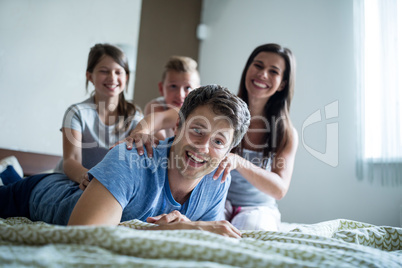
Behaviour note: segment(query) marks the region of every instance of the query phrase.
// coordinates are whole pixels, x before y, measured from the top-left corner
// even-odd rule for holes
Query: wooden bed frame
[[[61,156],[46,154],[19,151],[0,148],[0,160],[6,157],[14,155],[18,160],[23,170],[25,176],[29,176],[49,171],[54,169],[61,158]]]

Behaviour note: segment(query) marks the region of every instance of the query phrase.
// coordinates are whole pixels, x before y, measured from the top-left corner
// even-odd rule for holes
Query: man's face
[[[176,137],[172,147],[174,166],[183,177],[190,179],[199,179],[215,170],[221,161],[227,154],[231,148],[234,132],[231,122],[226,116],[215,114],[210,106],[200,106],[193,111],[188,117],[180,129],[176,129]]]

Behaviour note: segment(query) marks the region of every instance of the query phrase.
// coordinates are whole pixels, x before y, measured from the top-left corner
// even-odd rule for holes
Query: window
[[[355,48],[357,68],[357,82],[358,134],[358,150],[357,175],[359,179],[377,180],[383,184],[394,185],[402,185],[402,0],[355,0],[354,4],[355,24]]]

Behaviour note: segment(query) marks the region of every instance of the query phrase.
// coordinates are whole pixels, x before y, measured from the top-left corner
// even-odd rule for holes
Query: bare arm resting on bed
[[[69,220],[68,225],[116,225],[120,223],[123,209],[119,203],[109,191],[95,178],[93,178],[75,206]],[[180,213],[172,212],[161,217],[153,217],[159,219],[163,218],[164,219],[168,218],[168,220],[156,222],[161,225],[144,229],[149,230],[168,230],[191,229],[208,231],[225,236],[238,238],[242,237],[240,231],[238,230],[227,221],[213,221],[209,222],[195,221],[182,221],[183,217]]]
[[[164,214],[157,216],[148,218],[147,222],[158,224],[158,226],[146,228],[144,229],[151,230],[164,230],[187,229],[195,229],[200,230],[207,231],[225,236],[239,238],[242,236],[241,232],[230,223],[224,220],[220,221],[197,221],[191,222],[186,216],[175,210],[168,214]]]

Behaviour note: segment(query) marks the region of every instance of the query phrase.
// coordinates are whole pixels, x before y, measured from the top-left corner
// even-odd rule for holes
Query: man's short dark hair
[[[182,125],[191,113],[198,107],[207,105],[210,106],[215,114],[227,117],[234,131],[233,141],[231,147],[234,147],[238,145],[247,131],[250,123],[250,114],[246,103],[238,97],[232,93],[227,88],[217,85],[207,85],[198,88],[190,92],[186,98],[180,110],[179,115],[180,119],[178,127],[181,128]]]

